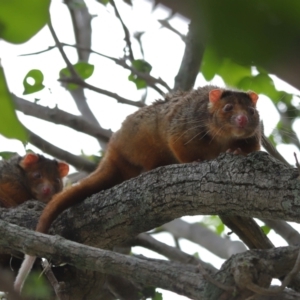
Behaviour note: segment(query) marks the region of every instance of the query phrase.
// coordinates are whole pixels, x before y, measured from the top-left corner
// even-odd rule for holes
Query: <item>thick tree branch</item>
[[[263,152],[256,152],[245,157],[228,154],[223,154],[217,159],[197,164],[172,165],[158,168],[150,172],[145,173],[114,188],[95,194],[80,204],[73,207],[62,214],[54,223],[52,229],[55,233],[74,240],[98,247],[111,248],[124,242],[141,233],[159,226],[183,215],[203,215],[218,214],[248,216],[262,218],[299,221],[298,207],[300,202],[300,182],[297,178],[299,173],[293,169],[282,164]],[[22,205],[12,210],[0,212],[0,217],[10,222],[19,224],[16,217],[16,212],[22,210]],[[39,214],[34,210],[27,210],[26,215],[34,227]],[[68,229],[63,225],[69,223]],[[105,237],[99,241],[99,236]]]
[[[271,228],[284,239],[286,240],[289,245],[300,245],[300,236],[299,232],[286,222],[281,220],[272,220],[262,219],[262,220],[265,224]]]
[[[135,238],[131,241],[132,246],[139,246],[144,247],[160,254],[172,260],[180,262],[195,265],[202,264],[205,268],[209,270],[210,273],[214,273],[218,270],[217,269],[213,267],[213,266],[202,261],[194,256],[185,253],[178,249],[174,247],[172,247],[157,240],[150,235],[145,233],[141,233]]]
[[[0,221],[0,245],[11,248],[50,259],[59,259],[80,269],[87,269],[97,271],[103,273],[125,277],[133,281],[142,283],[167,289],[194,299],[232,299],[232,294],[229,290],[225,291],[216,286],[210,288],[211,283],[206,283],[203,279],[197,267],[171,262],[127,256],[117,253],[103,250],[87,246],[66,240],[58,236],[50,236],[34,232],[8,223],[4,221]],[[256,284],[263,287],[268,286],[271,278],[278,278],[289,273],[293,267],[298,256],[299,251],[299,247],[285,247],[266,251],[260,251],[254,250],[234,256],[225,263],[220,271],[215,275],[213,275],[214,280],[223,282],[228,286],[237,287],[236,292],[237,299],[244,299],[252,294],[247,288],[255,280]]]
[[[91,45],[91,36],[92,32],[91,23],[92,18],[84,1],[81,1],[80,5],[73,5],[75,4],[73,0],[65,0],[64,2],[67,6],[69,10],[71,17],[74,30],[75,38],[77,46],[84,46],[90,49]],[[89,59],[90,52],[82,49],[77,49],[78,56],[80,61],[88,61]]]
[[[175,78],[174,90],[185,90],[183,91],[189,90],[193,87],[197,76],[199,72],[203,54],[204,52],[204,47],[202,43],[198,38],[198,29],[195,22],[191,21],[188,34],[186,40],[186,46],[184,54],[179,71]]]
[[[296,221],[300,219],[297,210],[300,192],[300,183],[297,171],[280,163],[265,153],[261,152],[252,154],[246,157],[224,154],[212,161],[182,165],[174,165],[162,167],[125,182],[119,186],[92,196],[81,203],[64,212],[53,224],[51,231],[81,243],[108,249],[121,244],[131,239],[139,233],[147,231],[182,215],[209,214],[225,214],[271,218],[277,218]],[[50,248],[55,252],[50,255],[34,248],[35,238],[30,239],[27,233],[22,236],[27,242],[19,240],[18,246],[10,238],[0,231],[0,240],[3,248],[20,249],[73,264],[80,267],[84,264],[95,266],[95,262],[87,262],[85,257],[84,261],[78,264],[78,256],[71,261],[65,256],[67,252],[58,245],[61,239],[53,237]],[[40,213],[30,201],[13,209],[0,209],[0,219],[34,228],[38,217]],[[186,266],[180,266],[180,277],[170,277],[171,281],[166,280],[169,273],[163,273],[163,277],[147,273],[151,277],[158,277],[165,282],[157,285],[169,289],[168,283],[176,281],[184,282],[184,290],[176,285],[170,289],[196,299],[193,281],[197,280],[197,288],[201,285],[199,278],[195,279],[195,272],[185,274]],[[243,288],[243,284],[235,276],[228,274],[232,268],[225,269],[224,279],[218,275],[215,279],[231,286],[237,284]],[[130,271],[121,274],[138,282],[143,279],[129,276],[137,276],[136,267],[140,266],[138,261],[129,261],[130,266],[134,263],[135,275],[129,275]],[[255,282],[263,287],[268,286],[269,282],[259,277]],[[286,275],[290,270],[283,269],[275,272],[280,277]],[[119,260],[108,273],[117,272]],[[49,251],[49,243],[42,239],[45,250]],[[220,299],[220,294],[227,294],[215,287],[219,291],[217,297],[207,299]],[[246,273],[254,274],[257,266],[252,270],[246,269]],[[152,260],[153,272],[159,271]],[[16,236],[21,230],[17,229],[10,236]],[[4,226],[0,230],[8,230],[9,226]],[[159,266],[163,268],[164,262],[159,261]],[[172,273],[176,273],[174,269],[167,269]],[[270,206],[268,199],[273,199]],[[202,293],[197,289],[197,296]],[[149,283],[148,276],[144,282]],[[291,260],[290,264],[294,264],[295,260]],[[57,256],[56,251],[62,253]],[[263,253],[260,251],[252,253]]]
[[[69,127],[73,129],[92,136],[106,143],[107,143],[112,134],[112,131],[105,129],[100,126],[96,126],[88,122],[80,116],[74,115],[59,109],[58,107],[52,108],[46,107],[26,100],[16,96],[17,95],[12,94],[13,99],[16,109],[22,112],[27,115],[33,116],[43,120],[62,125]]]
[[[169,232],[177,238],[184,238],[193,242],[200,245],[211,252],[220,257],[226,259],[232,255],[238,253],[243,252],[247,250],[245,246],[239,241],[232,241],[229,239],[225,239],[216,234],[212,231],[205,227],[198,224],[191,224],[184,221],[180,219],[177,219],[165,224],[161,228]]]

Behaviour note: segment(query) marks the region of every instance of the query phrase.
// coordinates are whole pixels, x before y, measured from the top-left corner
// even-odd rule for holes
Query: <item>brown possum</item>
[[[142,172],[150,170],[160,166],[178,163],[187,163],[199,160],[214,159],[221,153],[231,149],[245,155],[249,153],[260,149],[261,131],[259,116],[256,106],[258,95],[253,92],[244,92],[225,89],[214,86],[206,86],[187,92],[177,92],[166,96],[164,100],[157,101],[151,105],[141,109],[126,118],[122,125],[121,129],[114,134],[111,139],[104,157],[95,171],[89,176],[76,185],[54,196],[43,211],[36,228],[37,232],[46,233],[54,219],[64,210],[91,195],[100,191],[111,187],[138,175]],[[20,291],[36,257],[26,256],[15,282],[15,288]]]
[[[53,195],[61,191],[63,187],[62,178],[68,174],[69,168],[68,164],[45,158],[44,156],[33,153],[27,153],[24,157],[16,156],[8,160],[0,161],[0,205],[7,208],[16,206],[30,199],[35,199],[45,203],[49,202]]]

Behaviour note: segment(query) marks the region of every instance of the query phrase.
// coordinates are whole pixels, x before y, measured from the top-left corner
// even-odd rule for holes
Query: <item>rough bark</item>
[[[217,159],[205,162],[162,167],[125,182],[111,189],[96,194],[61,214],[52,226],[51,232],[84,244],[105,249],[110,249],[133,238],[138,234],[149,230],[184,215],[209,214],[237,215],[242,216],[299,221],[300,186],[298,171],[277,161],[264,152],[258,152],[245,157],[223,154]],[[11,226],[1,226],[0,241],[1,246],[0,251],[11,249],[18,250],[51,258],[55,261],[63,261],[71,264],[67,273],[72,274],[72,284],[68,285],[70,295],[81,295],[85,293],[92,297],[94,288],[100,296],[101,283],[107,282],[107,277],[95,272],[94,267],[99,260],[87,263],[88,254],[84,260],[74,257],[70,260],[68,252],[61,245],[62,238],[52,237],[51,242],[43,237],[36,239],[33,234],[15,227],[10,237],[7,233]],[[124,272],[125,277],[141,284],[151,284],[172,290],[196,299],[205,292],[216,289],[206,283],[202,286],[199,282],[199,274],[194,278],[196,270],[181,273],[170,267],[167,272],[180,273],[178,278],[172,274],[173,288],[170,282],[155,269],[165,263],[151,261],[153,273],[148,269],[147,276],[159,278],[160,284],[155,281],[133,277],[141,275],[141,271],[137,272],[139,264],[134,260],[129,265],[135,267],[135,275]],[[30,228],[34,228],[43,205],[34,202],[28,202],[12,210],[0,209],[0,219]],[[106,269],[100,269],[104,273],[112,275],[119,270],[117,261],[114,269],[108,264]],[[183,264],[178,267],[182,270],[190,270],[188,265]],[[86,250],[79,250],[76,245],[73,249],[76,255]],[[285,264],[281,264],[284,270],[277,269],[281,277],[285,269]],[[258,255],[262,257],[269,252],[257,251]],[[70,277],[62,275],[61,280],[68,282]],[[82,278],[95,278],[87,283]],[[84,272],[74,266],[91,270]],[[126,261],[128,257],[120,256],[119,258]],[[221,299],[215,296],[204,299]],[[100,299],[113,299],[111,293],[109,297]],[[267,283],[262,279],[262,287]],[[184,281],[184,289],[179,288]],[[80,285],[80,281],[85,282],[84,286]],[[197,281],[197,289],[193,286]],[[256,283],[260,284],[259,277]],[[111,255],[122,255],[114,253]],[[240,257],[242,261],[243,252]]]
[[[178,263],[145,258],[128,256],[110,251],[95,248],[69,241],[57,236],[50,236],[38,233],[0,221],[0,244],[13,249],[22,249],[27,252],[49,258],[61,260],[80,269],[84,272],[95,271],[106,274],[121,276],[138,283],[164,288],[195,299],[245,299],[254,294],[247,288],[250,282],[267,289],[272,278],[279,278],[288,274],[294,265],[299,253],[299,247],[284,247],[268,250],[253,250],[232,256],[222,267],[220,271],[213,276],[214,280],[227,287],[232,287],[234,290],[225,290],[217,286],[209,280],[205,280],[198,267]],[[76,294],[72,295],[72,299],[82,299],[82,294],[78,297],[79,290]],[[283,293],[278,293],[283,299],[287,299]],[[288,290],[284,291],[290,296]],[[299,286],[295,287],[299,290]],[[299,298],[300,294],[296,294]]]

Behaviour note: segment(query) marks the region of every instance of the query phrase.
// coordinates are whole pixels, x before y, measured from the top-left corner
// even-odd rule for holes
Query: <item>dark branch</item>
[[[64,150],[57,147],[46,141],[34,133],[32,132],[24,126],[27,130],[29,134],[29,142],[44,152],[49,154],[61,160],[63,160],[72,165],[78,170],[81,170],[89,172],[89,173],[95,170],[96,166],[95,164],[79,156],[74,155]]]
[[[60,124],[92,136],[106,143],[107,143],[112,134],[112,130],[103,129],[102,127],[91,124],[85,120],[81,116],[77,116],[64,111],[56,107],[52,109],[51,108],[42,106],[31,102],[16,96],[17,95],[12,94],[13,100],[15,104],[16,109],[24,113],[24,114],[39,118],[40,119],[51,122],[55,124]]]
[[[129,54],[129,58],[132,62],[134,59],[134,57],[132,49],[131,44],[130,34],[128,29],[124,23],[122,19],[114,1],[115,0],[110,0],[110,2],[113,7],[115,11],[116,16],[120,21],[125,34],[125,38],[124,38],[126,42],[127,47]]]
[[[115,93],[96,87],[87,83],[81,79],[79,78],[62,78],[58,81],[69,83],[74,83],[84,88],[87,88],[98,93],[102,94],[115,99],[116,100],[120,103],[141,107],[145,106],[145,104],[141,101],[133,101],[122,97]]]
[[[189,30],[186,41],[186,46],[184,54],[179,71],[175,78],[174,90],[185,90],[183,91],[190,90],[194,86],[196,78],[199,72],[202,58],[204,51],[204,47],[198,38],[197,26],[196,22],[192,21],[189,26]]]

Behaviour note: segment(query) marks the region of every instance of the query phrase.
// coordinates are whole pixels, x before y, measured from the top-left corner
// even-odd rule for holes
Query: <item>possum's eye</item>
[[[255,113],[255,109],[253,107],[249,107],[249,114],[254,115]]]
[[[226,112],[228,112],[232,110],[233,109],[233,105],[231,104],[227,104],[223,107],[223,111]]]
[[[42,176],[40,172],[34,172],[32,176],[34,179],[40,179]]]

